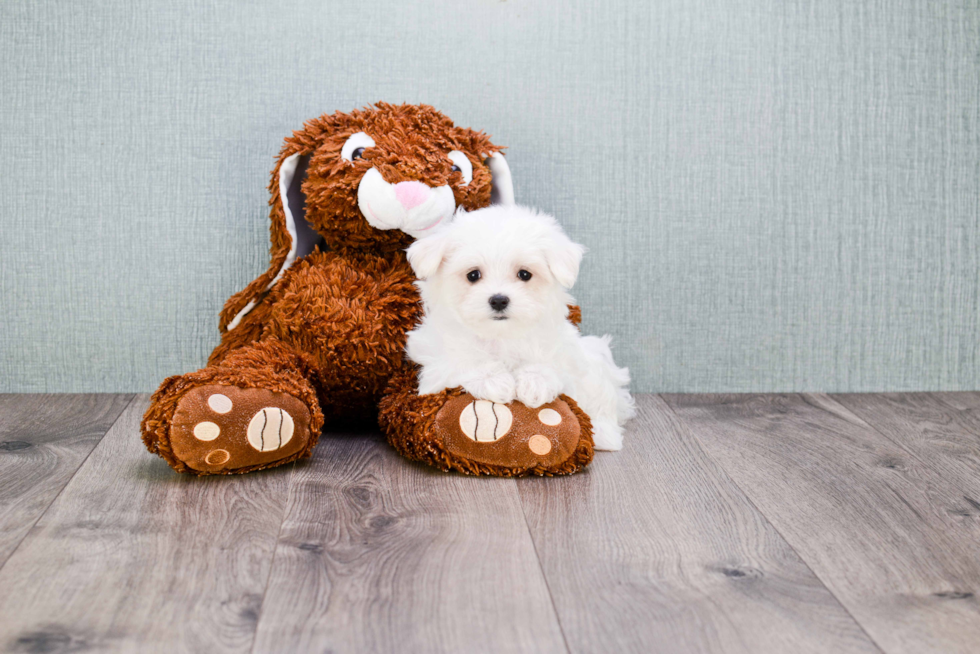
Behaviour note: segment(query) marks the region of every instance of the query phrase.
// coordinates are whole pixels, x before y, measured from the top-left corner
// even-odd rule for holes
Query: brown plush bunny
[[[416,369],[403,355],[407,333],[421,317],[420,301],[404,251],[411,242],[442,221],[450,220],[457,205],[469,210],[514,201],[510,173],[498,147],[483,133],[458,127],[430,106],[380,104],[360,110],[319,117],[286,139],[270,182],[272,259],[269,270],[228,300],[221,314],[222,340],[202,370],[164,380],[142,422],[144,444],[178,471],[199,474],[239,473],[270,467],[309,456],[324,425],[331,428],[377,417],[390,442],[405,456],[448,470],[494,475],[563,474],[576,471],[592,460],[591,426],[587,416],[567,396],[533,411],[516,402],[504,406],[474,399],[458,388],[427,397],[416,394]]]

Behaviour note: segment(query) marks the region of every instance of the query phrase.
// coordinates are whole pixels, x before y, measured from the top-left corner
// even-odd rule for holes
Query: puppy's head
[[[571,241],[551,216],[518,206],[493,206],[471,212],[459,211],[453,221],[434,234],[418,240],[408,249],[408,259],[420,281],[420,288],[428,311],[450,311],[463,323],[480,335],[491,338],[515,335],[548,321],[564,321],[570,299],[567,290],[574,284],[585,248]]]

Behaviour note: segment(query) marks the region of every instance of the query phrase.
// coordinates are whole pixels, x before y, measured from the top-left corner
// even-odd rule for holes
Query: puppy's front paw
[[[556,373],[548,368],[540,367],[528,367],[518,371],[516,378],[516,393],[517,399],[530,408],[536,408],[544,404],[555,400],[562,391],[562,384]]]
[[[516,382],[513,376],[507,372],[500,372],[495,374],[485,376],[475,379],[463,384],[463,388],[472,395],[477,398],[501,404],[511,403],[516,398]]]

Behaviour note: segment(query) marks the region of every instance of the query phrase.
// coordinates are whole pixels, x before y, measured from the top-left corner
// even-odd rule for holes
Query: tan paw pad
[[[230,398],[223,394],[217,393],[212,395],[208,398],[207,403],[211,410],[219,414],[225,414],[231,411],[233,407],[233,404]]]
[[[460,428],[465,435],[473,441],[482,442],[490,442],[498,440],[508,433],[513,423],[513,415],[509,408],[505,405],[484,400],[475,400],[465,407],[459,417]]]
[[[214,466],[219,466],[227,463],[230,458],[230,454],[227,450],[221,449],[211,450],[205,458],[205,462]]]
[[[214,441],[220,434],[220,427],[215,423],[207,421],[203,421],[194,426],[193,433],[195,438],[202,441]]]
[[[537,455],[542,456],[546,455],[552,451],[552,443],[547,437],[539,434],[535,434],[528,441],[528,447],[530,451]]]
[[[541,423],[550,426],[556,426],[560,424],[562,420],[561,415],[555,410],[550,408],[546,408],[538,411],[538,418]]]
[[[294,423],[290,414],[279,407],[266,407],[257,412],[250,421],[247,430],[247,438],[250,445],[255,449],[261,452],[266,452],[280,449],[291,440],[294,430]]]

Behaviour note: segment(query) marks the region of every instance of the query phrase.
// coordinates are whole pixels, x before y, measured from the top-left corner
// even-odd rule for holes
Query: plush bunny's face
[[[302,190],[306,221],[332,248],[344,250],[369,248],[374,251],[401,250],[436,226],[451,219],[457,207],[473,210],[490,205],[491,201],[512,203],[513,193],[506,162],[485,134],[453,125],[449,119],[429,106],[379,104],[366,110],[328,116],[309,123],[303,131],[294,135],[309,153]]]

